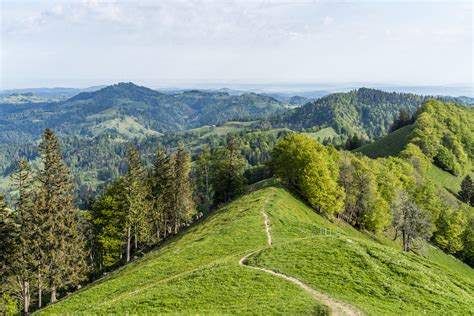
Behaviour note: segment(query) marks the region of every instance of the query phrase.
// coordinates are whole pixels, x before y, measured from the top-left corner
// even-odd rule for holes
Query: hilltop
[[[355,315],[360,312],[370,315],[390,314],[449,313],[462,314],[474,304],[474,274],[469,267],[433,247],[423,256],[400,252],[398,244],[362,233],[341,222],[332,223],[319,215],[287,191],[278,187],[267,187],[246,195],[212,214],[152,252],[37,313],[41,315],[73,313],[134,313],[225,314],[229,313],[248,314],[262,313],[309,314],[326,314],[331,312]]]
[[[248,120],[263,119],[269,115],[286,109],[287,105],[271,97],[252,93],[245,93],[238,95],[234,95],[224,92],[201,91],[193,90],[170,94],[160,92],[130,83],[119,83],[96,91],[80,93],[73,97],[61,102],[14,104],[3,104],[0,108],[1,121],[0,130],[0,143],[27,143],[35,140],[45,126],[53,128],[64,135],[87,137],[93,137],[103,133],[111,133],[127,139],[180,131],[205,125],[214,125],[224,123],[230,120]]]
[[[269,120],[272,126],[287,127],[291,129],[312,128],[316,126],[322,127],[331,127],[340,135],[351,135],[355,134],[367,139],[375,139],[387,134],[391,126],[401,110],[414,114],[418,108],[427,98],[422,96],[408,93],[385,92],[380,90],[365,88],[361,88],[345,93],[337,93],[331,94],[293,110],[271,116]]]

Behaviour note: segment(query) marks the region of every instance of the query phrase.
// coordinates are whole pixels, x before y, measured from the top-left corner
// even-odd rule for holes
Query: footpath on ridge
[[[329,308],[331,315],[340,316],[340,315],[355,316],[363,315],[359,310],[352,306],[337,300],[312,288],[300,280],[296,278],[264,268],[253,266],[247,264],[247,259],[251,256],[269,247],[272,247],[272,241],[269,218],[265,210],[265,205],[269,202],[267,197],[262,208],[262,215],[267,237],[267,246],[265,247],[247,254],[239,260],[239,264],[247,268],[248,268],[264,272],[288,281],[298,286],[307,292],[316,300],[324,304]]]

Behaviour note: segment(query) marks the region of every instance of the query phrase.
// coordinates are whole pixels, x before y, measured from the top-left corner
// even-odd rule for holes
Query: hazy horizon
[[[446,86],[459,85],[473,88],[473,5],[470,1],[450,2],[425,2],[357,1],[341,2],[319,1],[159,1],[60,1],[42,0],[38,1],[2,1],[0,90],[10,89],[44,87],[85,87],[131,81],[152,88],[218,84],[222,87],[241,84],[294,85],[350,84],[354,83],[402,86]]]

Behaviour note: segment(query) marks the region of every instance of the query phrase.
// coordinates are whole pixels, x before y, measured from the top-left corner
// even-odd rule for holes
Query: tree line
[[[332,146],[327,147],[302,134],[291,134],[276,145],[272,153],[271,167],[274,175],[303,197],[320,213],[333,218],[337,217],[360,229],[376,234],[384,234],[401,240],[404,251],[418,250],[426,241],[430,241],[443,250],[460,258],[474,267],[474,219],[468,206],[458,201],[434,185],[426,175],[431,163],[418,146],[410,143],[399,157],[373,159],[346,151],[338,151]]]
[[[153,165],[149,168],[144,164],[137,148],[131,145],[127,148],[126,174],[106,187],[102,194],[89,202],[87,210],[79,210],[74,203],[76,196],[71,174],[61,152],[60,140],[51,129],[45,129],[39,149],[41,161],[38,168],[32,168],[26,160],[20,160],[11,178],[14,193],[9,202],[0,194],[0,232],[1,312],[14,314],[20,309],[25,314],[48,303],[53,303],[61,296],[115,268],[131,261],[167,238],[176,234],[193,221],[220,204],[229,202],[243,192],[246,181],[244,170],[247,163],[241,152],[239,137],[230,135],[222,148],[203,147],[192,166],[191,155],[181,144],[174,152],[157,147]]]

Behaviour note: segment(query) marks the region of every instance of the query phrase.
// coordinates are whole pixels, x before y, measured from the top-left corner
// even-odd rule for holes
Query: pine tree
[[[189,221],[191,217],[191,213],[194,208],[193,193],[190,176],[191,164],[191,159],[189,153],[185,150],[183,145],[181,143],[175,155],[176,156],[174,182],[176,201],[175,200],[174,230],[175,235],[178,231],[178,229]]]
[[[462,201],[473,206],[474,206],[474,184],[469,174],[463,180],[461,184],[461,189],[459,193],[459,196]]]
[[[149,211],[149,204],[147,199],[149,195],[148,191],[148,186],[146,182],[147,177],[145,168],[143,166],[138,151],[132,146],[130,146],[127,155],[128,171],[126,176],[124,185],[127,204],[127,214],[126,218],[127,228],[127,239],[126,262],[130,262],[131,250],[131,242],[133,236],[134,244],[134,251],[138,251],[139,242],[147,241],[149,233],[149,227],[147,224],[146,216]]]
[[[37,265],[38,259],[40,255],[39,251],[42,242],[38,237],[38,229],[41,224],[38,220],[37,211],[34,204],[34,200],[32,184],[32,172],[26,160],[21,160],[18,164],[18,169],[11,177],[13,188],[18,192],[15,201],[15,206],[19,228],[18,239],[18,245],[16,253],[14,267],[21,292],[22,305],[24,314],[28,314],[31,300],[31,282],[36,279],[34,274],[38,272]]]
[[[44,271],[44,275],[39,277],[40,287],[43,277],[51,293],[51,302],[55,302],[57,298],[57,291],[62,288],[77,285],[84,279],[87,268],[85,259],[86,255],[85,241],[80,231],[77,218],[79,212],[73,204],[74,188],[68,169],[62,158],[59,140],[51,129],[46,129],[43,134],[40,150],[43,166],[37,177],[39,185],[36,200],[36,206],[38,210],[38,220],[42,223],[37,232],[42,241],[39,262],[39,271]]]

